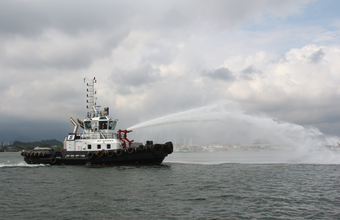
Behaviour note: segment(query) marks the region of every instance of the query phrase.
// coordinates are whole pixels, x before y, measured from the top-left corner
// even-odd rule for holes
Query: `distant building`
[[[7,142],[3,141],[2,143],[1,141],[1,146],[9,146],[9,142]]]

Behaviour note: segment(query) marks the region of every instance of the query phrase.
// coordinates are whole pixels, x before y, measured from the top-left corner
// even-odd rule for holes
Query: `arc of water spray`
[[[196,122],[217,121],[221,121],[222,119],[220,114],[222,114],[215,110],[222,107],[224,107],[220,104],[216,104],[212,105],[206,106],[195,109],[194,109],[172,114],[158,118],[147,121],[130,127],[129,126],[128,130],[133,130],[143,128],[156,126],[184,122]],[[225,119],[227,115],[231,114],[231,112],[225,111],[224,110],[223,114]]]
[[[278,120],[263,116],[256,116],[248,114],[240,110],[235,102],[227,101],[229,102],[223,102],[177,113],[155,119],[138,124],[128,128],[128,130],[132,130],[162,125],[179,123],[184,122],[188,123],[195,122],[208,122],[215,121],[224,122],[228,125],[234,123],[246,125],[244,128],[253,127],[267,134],[266,137],[274,142],[280,142],[288,146],[319,146],[327,144],[331,145],[339,143],[339,138],[326,136],[316,128],[304,128],[303,126]]]

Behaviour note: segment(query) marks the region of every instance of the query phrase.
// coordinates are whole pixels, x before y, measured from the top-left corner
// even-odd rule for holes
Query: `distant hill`
[[[41,144],[45,144],[45,143],[51,146],[58,145],[56,146],[63,144],[63,143],[55,139],[51,139],[53,140],[44,140],[31,142],[27,142],[15,141],[13,142],[13,146],[15,146],[19,145],[24,147],[29,146],[35,146],[33,147],[40,146]]]

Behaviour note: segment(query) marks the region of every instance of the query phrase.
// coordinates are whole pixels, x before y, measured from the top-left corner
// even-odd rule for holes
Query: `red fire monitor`
[[[119,140],[121,140],[123,144],[123,148],[127,148],[126,147],[127,142],[128,143],[129,148],[134,140],[131,140],[131,141],[127,139],[127,133],[133,132],[131,131],[133,130],[129,130],[129,131],[125,129],[126,130],[118,130],[118,134]],[[123,136],[122,138],[122,134],[123,132]]]

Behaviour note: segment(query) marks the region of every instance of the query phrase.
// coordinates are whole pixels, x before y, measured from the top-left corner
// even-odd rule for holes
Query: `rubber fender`
[[[173,151],[173,146],[172,142],[166,142],[165,145],[165,152],[169,154],[171,154]]]
[[[94,155],[92,152],[88,152],[87,154],[89,159],[90,158],[91,159]]]
[[[118,156],[122,155],[123,151],[120,149],[119,149],[115,151],[115,154]]]
[[[51,165],[52,164],[56,163],[57,159],[54,157],[53,156],[50,160]]]
[[[132,154],[134,152],[134,148],[127,148],[127,152],[128,154]]]
[[[162,150],[162,145],[158,144],[155,144],[152,148],[152,152],[157,155],[161,154]]]
[[[98,154],[99,157],[102,157],[104,155],[103,151],[99,151]]]
[[[137,150],[140,151],[144,151],[145,150],[145,146],[143,145],[141,145],[137,147]]]
[[[114,153],[113,151],[108,151],[108,156],[111,157],[115,154]]]

